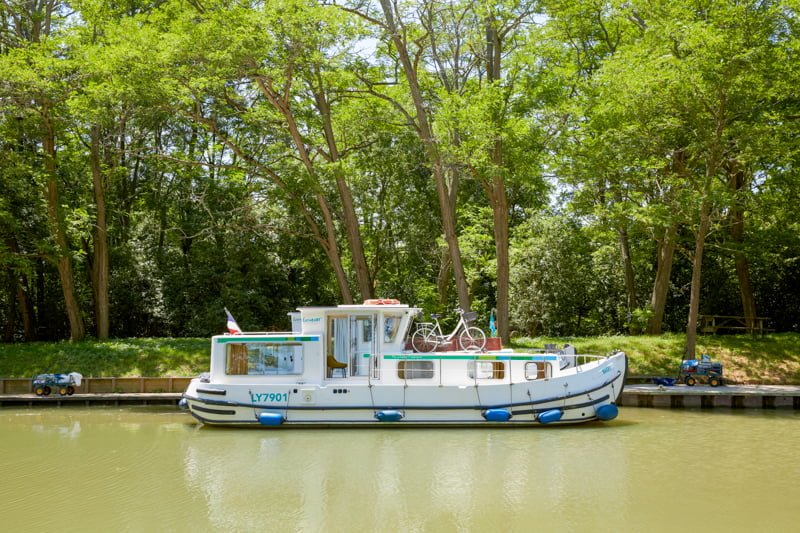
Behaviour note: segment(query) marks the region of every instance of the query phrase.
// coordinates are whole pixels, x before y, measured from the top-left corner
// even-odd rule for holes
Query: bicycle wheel
[[[474,327],[469,327],[460,333],[459,338],[459,343],[462,350],[475,351],[479,351],[483,350],[486,344],[486,337],[484,332],[480,328]]]
[[[414,332],[411,341],[412,347],[416,352],[427,353],[433,352],[436,348],[438,344],[435,333],[432,328],[423,327]]]

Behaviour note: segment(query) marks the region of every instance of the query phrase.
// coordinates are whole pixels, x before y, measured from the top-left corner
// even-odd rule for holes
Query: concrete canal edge
[[[0,406],[97,405],[177,405],[192,377],[137,377],[125,378],[105,377],[101,378],[84,378],[73,396],[60,396],[55,390],[48,396],[37,396],[32,393],[32,378],[0,378]],[[800,386],[760,385],[725,385],[720,387],[675,385],[670,387],[647,384],[626,384],[619,403],[623,407],[674,408],[788,409],[800,410]]]
[[[772,409],[785,408],[799,410],[800,406],[800,387],[779,385],[725,385],[718,387],[712,387],[705,385],[698,385],[691,387],[685,385],[663,386],[648,384],[626,384],[620,401],[620,406],[655,408],[693,408]]]

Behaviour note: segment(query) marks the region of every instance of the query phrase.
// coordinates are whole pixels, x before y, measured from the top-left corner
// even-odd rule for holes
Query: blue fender
[[[261,412],[258,417],[259,423],[266,426],[278,426],[282,424],[285,420],[284,415],[279,413],[269,412]]]
[[[601,406],[596,409],[596,414],[599,419],[605,421],[611,420],[617,417],[619,412],[618,407],[614,404],[606,404]]]
[[[398,410],[381,410],[376,413],[375,416],[376,419],[381,422],[394,422],[402,420],[403,416],[402,412]]]
[[[563,415],[563,411],[559,409],[552,409],[539,413],[538,417],[538,421],[543,424],[547,424],[553,422],[559,421]]]
[[[483,417],[488,421],[495,422],[503,422],[507,421],[511,418],[511,414],[508,410],[504,409],[487,409],[482,412]]]

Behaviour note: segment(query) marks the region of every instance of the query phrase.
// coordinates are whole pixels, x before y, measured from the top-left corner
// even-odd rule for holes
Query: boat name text
[[[278,393],[274,393],[271,392],[267,393],[250,393],[251,403],[264,403],[283,402],[287,402],[289,396],[288,392]]]

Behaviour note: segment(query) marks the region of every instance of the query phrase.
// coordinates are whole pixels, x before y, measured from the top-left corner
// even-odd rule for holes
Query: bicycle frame
[[[436,335],[437,340],[441,343],[450,342],[462,328],[466,330],[469,326],[464,319],[463,311],[458,319],[458,324],[456,324],[456,328],[448,335],[442,334],[442,327],[439,323],[439,317],[436,315],[432,315],[433,322],[417,322],[417,329],[427,326],[431,326]]]
[[[430,315],[434,322],[419,322],[412,338],[412,345],[416,351],[429,352],[437,349],[439,345],[450,343],[458,334],[458,341],[462,349],[481,350],[485,347],[485,333],[479,328],[468,326],[470,322],[475,318],[474,313],[466,313],[458,307],[455,311],[460,315],[459,321],[453,331],[447,335],[443,334],[437,315]]]

